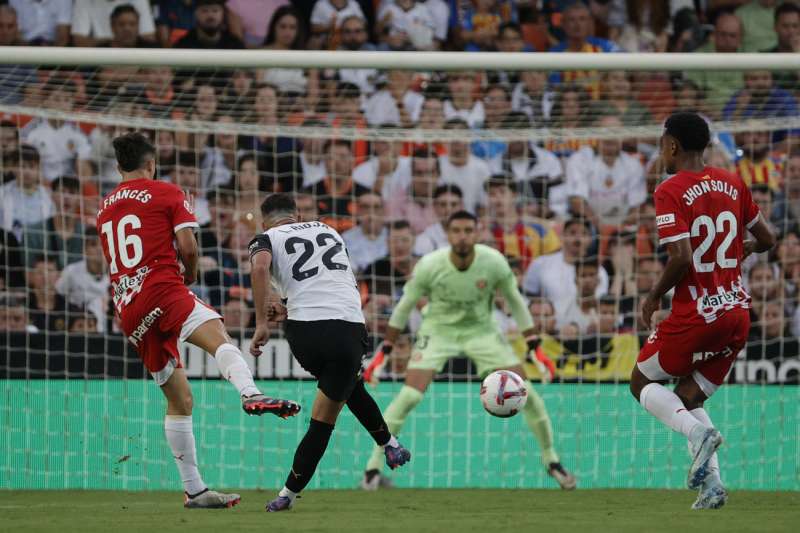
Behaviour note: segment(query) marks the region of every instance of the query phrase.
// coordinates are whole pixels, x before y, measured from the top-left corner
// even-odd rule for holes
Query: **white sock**
[[[397,447],[399,446],[399,443],[394,435],[392,435],[389,441],[384,445],[383,444],[384,449],[386,446]]]
[[[207,488],[198,470],[194,437],[191,416],[166,415],[164,425],[165,433],[182,480],[185,492],[191,495],[201,492]]]
[[[718,456],[716,451],[709,460],[709,469],[711,472],[708,478],[706,478],[706,483],[709,481],[715,481],[719,484],[722,484],[720,476],[720,470]],[[708,427],[714,427],[713,423],[705,409],[701,407],[691,410],[690,413],[703,424]]]
[[[669,427],[683,434],[688,438],[692,438],[692,431],[698,428],[705,429],[704,425],[687,410],[678,396],[662,385],[657,383],[650,383],[643,388],[640,394],[640,402],[645,409]]]
[[[279,496],[285,497],[289,497],[293,503],[298,494],[290,490],[284,486],[279,492]]]
[[[243,358],[240,349],[229,343],[225,343],[220,346],[215,353],[215,357],[219,370],[223,377],[233,384],[239,392],[241,396],[251,396],[255,394],[260,394],[259,389],[255,386],[251,372]]]

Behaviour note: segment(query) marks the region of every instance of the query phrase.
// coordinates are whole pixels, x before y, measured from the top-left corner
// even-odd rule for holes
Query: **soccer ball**
[[[488,375],[482,383],[480,390],[481,401],[486,411],[493,416],[505,418],[513,416],[519,412],[527,401],[527,391],[523,379],[515,373],[507,370],[498,370]]]

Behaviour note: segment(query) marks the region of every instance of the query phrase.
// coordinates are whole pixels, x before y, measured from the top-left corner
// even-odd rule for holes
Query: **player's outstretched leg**
[[[170,447],[183,484],[184,492],[184,507],[189,508],[229,508],[240,502],[239,494],[226,494],[210,490],[204,482],[198,468],[195,441],[193,433],[192,414],[193,401],[188,381],[183,370],[179,368],[173,370],[172,375],[160,386],[167,400],[167,412],[164,424],[166,438]]]
[[[424,391],[432,380],[434,376],[434,370],[408,369],[405,384],[386,409],[383,416],[391,434],[395,435],[399,433],[408,415],[421,401],[424,395]],[[382,486],[388,486],[388,482],[381,476],[383,465],[387,460],[385,449],[379,446],[375,446],[366,466],[364,477],[360,485],[363,490],[375,490]]]
[[[345,402],[333,400],[319,389],[312,410],[311,418],[308,430],[296,449],[291,470],[283,487],[276,498],[267,504],[267,512],[276,512],[289,510],[293,507],[295,499],[311,480],[319,462],[326,451],[337,417]]]
[[[366,389],[363,380],[359,380],[346,404],[348,408],[375,440],[377,446],[383,449],[387,465],[392,469],[398,468],[411,460],[411,453],[401,445],[389,430],[377,404]]]
[[[211,318],[200,325],[190,334],[186,340],[214,355],[221,375],[236,387],[241,397],[243,411],[250,415],[273,414],[282,418],[286,418],[296,415],[300,410],[300,406],[294,401],[270,398],[262,394],[255,384],[250,370],[243,358],[240,349],[232,344],[221,320],[217,318]],[[202,304],[197,304],[199,312],[203,312]]]
[[[576,479],[561,463],[558,455],[554,447],[552,425],[545,404],[528,380],[524,380],[528,394],[528,400],[525,405],[522,413],[527,424],[540,446],[542,459],[547,469],[548,474],[555,479],[563,490],[574,490],[577,485]],[[523,376],[524,369],[520,368],[515,370]]]

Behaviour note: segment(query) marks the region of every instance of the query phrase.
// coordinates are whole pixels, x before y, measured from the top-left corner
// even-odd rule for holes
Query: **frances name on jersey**
[[[720,192],[728,195],[732,199],[736,201],[738,197],[738,190],[731,184],[721,180],[715,179],[706,179],[689,187],[682,196],[687,206],[691,206],[698,197],[711,192]]]

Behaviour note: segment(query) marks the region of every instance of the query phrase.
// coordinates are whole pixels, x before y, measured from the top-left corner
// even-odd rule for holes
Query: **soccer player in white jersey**
[[[519,292],[515,276],[504,256],[495,249],[476,243],[478,236],[477,217],[464,210],[450,214],[446,228],[450,247],[437,250],[423,257],[416,265],[411,278],[403,288],[403,296],[392,313],[382,348],[384,354],[390,354],[395,342],[408,323],[409,315],[421,298],[428,298],[405,378],[405,384],[384,413],[391,431],[399,432],[411,411],[420,403],[429,384],[451,358],[464,354],[475,363],[478,375],[484,376],[495,370],[506,369],[525,376],[523,368],[493,317],[495,293],[499,290],[512,310],[512,314],[527,342],[531,360],[539,365],[553,364],[537,351],[539,341],[535,334],[532,317]],[[529,399],[521,411],[526,423],[538,442],[547,471],[566,491],[576,487],[576,478],[562,466],[554,445],[551,423],[543,400],[525,379]],[[373,490],[381,486],[379,449],[376,449],[367,464],[362,489]],[[374,360],[368,372],[374,368]]]
[[[360,298],[352,268],[339,233],[320,221],[300,222],[294,200],[291,195],[278,193],[267,197],[261,207],[264,232],[250,242],[251,275],[256,314],[256,326],[250,350],[257,357],[269,337],[267,321],[285,319],[285,334],[294,355],[300,364],[318,380],[318,393],[313,405],[309,429],[297,448],[290,473],[279,495],[266,506],[269,512],[290,510],[297,496],[310,481],[326,449],[339,413],[345,404],[381,448],[387,465],[393,469],[410,461],[411,454],[391,435],[377,405],[363,385],[361,362],[367,347],[367,334]],[[270,280],[286,303],[286,307],[268,304],[267,297]]]

